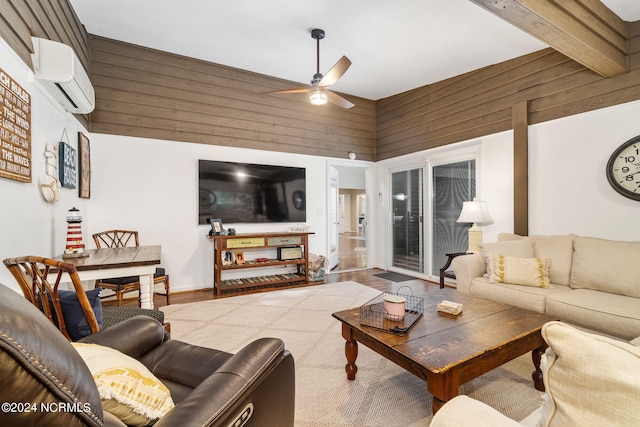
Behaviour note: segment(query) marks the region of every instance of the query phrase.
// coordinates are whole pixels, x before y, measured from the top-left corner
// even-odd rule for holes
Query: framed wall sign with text
[[[28,183],[32,182],[31,135],[31,95],[0,68],[0,104],[2,108],[2,118],[0,122],[0,177]]]
[[[75,149],[65,142],[59,142],[59,179],[62,187],[67,188],[75,189],[77,182],[77,153]]]

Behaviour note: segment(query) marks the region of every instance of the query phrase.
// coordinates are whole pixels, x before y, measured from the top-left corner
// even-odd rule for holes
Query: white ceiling
[[[326,37],[320,44],[320,72],[325,73],[343,55],[348,56],[354,64],[332,88],[337,91],[373,100],[386,97],[545,48],[546,45],[467,0],[267,0],[206,1],[202,0],[101,0],[69,0],[89,33],[297,82],[307,85],[316,71],[316,41],[310,37],[310,29],[319,28],[326,30]],[[602,0],[625,21],[640,20],[640,0]]]

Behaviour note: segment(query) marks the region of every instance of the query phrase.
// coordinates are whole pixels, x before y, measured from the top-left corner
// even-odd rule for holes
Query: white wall
[[[571,233],[596,237],[629,241],[640,241],[640,227],[637,222],[640,217],[640,203],[623,197],[613,190],[607,182],[605,171],[607,162],[613,151],[626,141],[640,134],[640,102],[637,101],[532,126],[529,131],[530,179],[530,234],[560,234]]]
[[[351,189],[366,190],[366,176],[364,169],[361,167],[337,165],[335,167],[339,173],[339,188],[344,189]]]
[[[496,240],[499,232],[513,232],[514,224],[514,211],[513,207],[514,199],[514,188],[513,181],[514,177],[513,164],[513,132],[509,131],[483,137],[480,140],[482,148],[479,171],[478,189],[477,193],[480,200],[486,201],[494,224],[482,227],[483,231],[483,240],[488,242]]]
[[[57,106],[39,84],[33,82],[33,74],[27,66],[0,37],[0,68],[27,91],[31,97],[32,183],[26,183],[0,178],[0,260],[11,257],[27,255],[38,255],[47,256],[60,255],[64,251],[67,225],[65,218],[69,209],[76,207],[84,214],[88,206],[87,199],[79,199],[77,189],[62,189],[59,200],[53,205],[46,202],[40,192],[38,184],[45,175],[45,144],[58,144],[66,128],[68,138],[67,142],[77,150],[77,131],[88,134],[74,117]],[[0,268],[0,282],[18,290],[17,284],[3,264]]]
[[[170,274],[172,290],[196,289],[213,286],[213,245],[206,237],[211,226],[198,224],[198,160],[202,159],[306,167],[307,185],[306,191],[307,223],[316,234],[310,236],[310,253],[326,254],[326,181],[327,159],[321,157],[177,142],[98,134],[91,134],[92,160],[92,196],[89,208],[90,228],[85,234],[115,228],[134,229],[139,231],[141,244],[162,244],[162,264]],[[273,224],[224,224],[225,228],[234,227],[238,233],[286,231],[289,223]]]

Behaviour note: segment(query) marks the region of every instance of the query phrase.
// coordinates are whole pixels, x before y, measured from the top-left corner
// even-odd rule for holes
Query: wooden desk
[[[85,281],[118,277],[139,276],[140,282],[140,292],[141,308],[153,309],[153,277],[156,267],[160,263],[161,253],[161,245],[154,246],[147,246],[116,248],[104,248],[86,251],[90,256],[81,258],[56,258],[75,265],[81,280]]]

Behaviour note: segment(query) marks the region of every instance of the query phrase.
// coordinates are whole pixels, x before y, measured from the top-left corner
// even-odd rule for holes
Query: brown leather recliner
[[[176,406],[157,422],[155,426],[293,426],[295,390],[294,361],[281,340],[272,338],[259,339],[249,344],[234,355],[224,352],[192,345],[167,338],[160,323],[146,316],[139,316],[124,321],[100,332],[85,337],[81,342],[100,344],[114,348],[140,361],[169,388]],[[0,425],[35,425],[58,426],[91,425],[123,426],[120,420],[103,410],[96,385],[84,361],[60,331],[32,304],[16,292],[0,284],[0,402],[4,403],[0,416]],[[27,410],[49,403],[64,409],[59,411]]]

